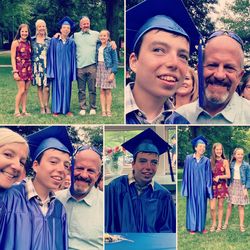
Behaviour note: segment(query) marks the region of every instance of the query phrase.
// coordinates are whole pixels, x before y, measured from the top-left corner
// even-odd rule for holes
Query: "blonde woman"
[[[49,100],[50,88],[49,83],[47,79],[47,53],[49,46],[50,42],[50,38],[48,37],[46,24],[44,20],[40,19],[38,19],[35,24],[36,28],[36,35],[30,39],[32,39],[32,58],[33,80],[33,85],[37,85],[38,89],[38,94],[40,105],[40,113],[43,114],[50,114],[51,112],[49,106]]]
[[[177,90],[174,97],[174,101],[175,107],[176,109],[183,105],[188,104],[197,100],[198,96],[198,82],[197,73],[190,67],[189,66],[185,79],[183,83]]]
[[[22,136],[15,132],[9,129],[5,128],[0,128],[0,192],[11,187],[14,183],[18,181],[24,170],[24,166],[26,162],[27,156],[28,158],[29,149],[28,145],[26,141]]]

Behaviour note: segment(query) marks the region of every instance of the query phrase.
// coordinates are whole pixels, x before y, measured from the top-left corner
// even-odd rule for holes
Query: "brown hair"
[[[23,27],[27,27],[28,31],[28,34],[27,41],[31,41],[31,37],[30,33],[31,35],[30,31],[29,26],[28,24],[21,24],[18,28],[16,35],[14,39],[15,40],[17,40],[21,38],[21,33],[20,35],[21,30]]]
[[[212,147],[212,154],[210,159],[211,161],[212,170],[213,169],[215,168],[216,158],[215,149],[217,146],[221,146],[222,148],[222,156],[221,154],[222,159],[227,159],[224,153],[224,149],[222,144],[217,142],[218,143],[214,143]]]

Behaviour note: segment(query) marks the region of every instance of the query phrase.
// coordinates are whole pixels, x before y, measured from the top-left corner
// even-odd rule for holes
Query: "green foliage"
[[[250,128],[241,126],[240,127],[236,126],[233,127],[229,126],[222,126],[218,127],[214,126],[192,126],[188,127],[178,127],[178,156],[179,166],[182,167],[185,159],[187,155],[193,153],[191,142],[192,139],[199,135],[203,135],[208,141],[208,144],[205,155],[210,158],[211,154],[213,143],[219,142],[223,145],[225,152],[226,157],[230,160],[233,152],[236,147],[241,147],[245,149],[245,153],[248,154],[248,150],[250,146],[250,143],[248,139],[250,135]],[[247,158],[245,155],[245,161]]]

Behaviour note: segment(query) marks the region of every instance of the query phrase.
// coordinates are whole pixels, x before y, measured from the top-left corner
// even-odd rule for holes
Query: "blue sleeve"
[[[118,61],[117,50],[113,50],[111,47],[111,54],[112,64],[113,66],[111,70],[113,73],[117,73],[118,65]]]
[[[212,173],[210,160],[208,159],[206,162],[206,180],[207,196],[210,200],[211,199],[213,198],[212,185]]]
[[[72,40],[72,50],[71,61],[72,59],[71,67],[72,71],[70,72],[72,72],[71,81],[77,80],[76,79],[76,67],[77,69],[76,64],[76,45],[73,39]]]
[[[189,196],[188,195],[188,167],[189,161],[188,156],[187,156],[184,162],[184,167],[182,181],[181,195],[185,197]]]
[[[50,45],[48,49],[47,56],[47,77],[50,78],[55,78],[55,74],[54,69],[56,66],[54,62],[55,62],[55,55],[56,43],[56,39],[54,38],[52,38],[50,42]]]

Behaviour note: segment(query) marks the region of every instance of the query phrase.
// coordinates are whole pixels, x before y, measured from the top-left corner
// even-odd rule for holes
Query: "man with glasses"
[[[169,232],[176,232],[176,219],[175,206],[170,192],[160,184],[153,180],[153,178],[157,170],[159,162],[159,156],[169,150],[170,148],[169,144],[156,134],[152,129],[149,128],[144,131],[123,144],[121,145],[128,151],[133,154],[132,173],[128,175],[121,176],[113,180],[105,189],[105,230],[110,233],[123,232],[141,232],[146,233]]]
[[[103,193],[97,188],[95,188],[95,184],[100,174],[101,167],[102,163],[101,154],[98,150],[93,147],[86,146],[82,146],[75,152],[72,169],[72,175],[71,188],[57,192],[57,198],[62,202],[66,209],[68,221],[69,241],[69,249],[96,249],[103,250],[103,242],[102,238],[103,232]]]
[[[198,97],[203,101],[203,107],[200,106],[198,101],[183,106],[177,109],[176,112],[184,117],[192,124],[246,124],[250,122],[250,102],[247,100],[241,97],[236,93],[236,89],[240,82],[244,72],[244,59],[243,42],[239,36],[233,32],[221,31],[216,31],[207,40],[204,52],[203,69],[204,67],[204,98],[202,94]]]

